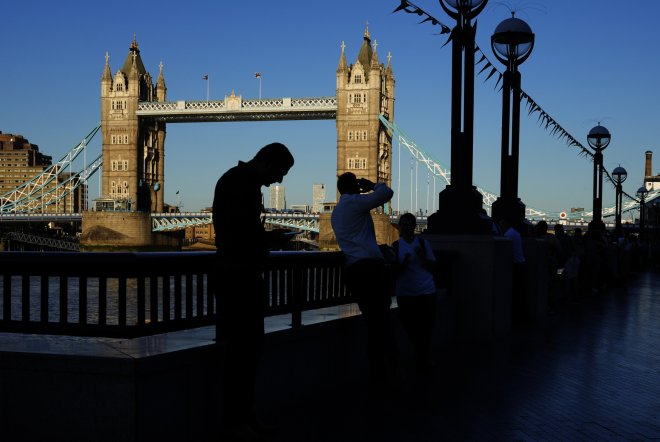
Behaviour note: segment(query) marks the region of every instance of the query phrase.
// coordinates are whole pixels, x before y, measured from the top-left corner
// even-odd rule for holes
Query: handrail
[[[0,331],[91,336],[134,337],[215,324],[216,319],[216,306],[212,286],[215,252],[78,253],[74,252],[1,252],[0,257],[2,302],[0,306]],[[348,303],[352,300],[344,286],[342,270],[343,256],[338,252],[311,252],[272,252],[265,273],[269,296],[266,311],[266,315],[292,314],[292,327],[300,326],[302,311]]]

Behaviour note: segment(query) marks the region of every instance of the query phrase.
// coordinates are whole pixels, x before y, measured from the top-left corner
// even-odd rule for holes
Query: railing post
[[[11,319],[11,302],[12,298],[11,287],[11,274],[5,273],[3,276],[3,320],[9,322]]]
[[[291,282],[291,298],[290,302],[291,308],[292,320],[291,327],[294,328],[302,327],[302,302],[304,286],[303,278],[306,270],[294,264],[291,270],[292,275]]]

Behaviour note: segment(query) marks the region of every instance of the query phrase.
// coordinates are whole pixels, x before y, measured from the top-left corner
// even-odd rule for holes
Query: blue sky
[[[135,32],[145,65],[155,78],[162,60],[169,100],[206,99],[206,85],[201,75],[209,74],[211,99],[221,99],[233,90],[245,98],[257,98],[260,89],[253,73],[261,71],[263,98],[333,96],[341,42],[345,41],[349,64],[356,60],[367,20],[372,40],[377,40],[381,62],[390,51],[396,82],[395,120],[400,127],[437,160],[449,165],[450,46],[442,47],[447,37],[435,35],[440,29],[402,12],[391,14],[399,0],[311,2],[302,0],[264,1],[146,1],[133,4],[89,1],[23,1],[4,4],[3,15],[8,21],[0,36],[0,51],[5,65],[0,75],[0,131],[21,134],[58,160],[100,121],[100,81],[107,52],[113,74],[122,65]],[[530,58],[521,66],[523,89],[569,133],[586,145],[586,133],[600,121],[612,134],[612,142],[603,154],[608,171],[620,164],[630,172],[624,188],[631,195],[643,182],[645,150],[654,150],[660,102],[660,31],[657,26],[660,4],[657,0],[638,0],[625,11],[626,2],[611,0],[573,0],[492,2],[478,18],[477,43],[493,62],[489,38],[498,23],[511,15],[503,3],[518,10],[517,16],[527,22],[536,34],[536,45]],[[288,204],[311,203],[312,183],[326,183],[329,199],[333,199],[336,168],[336,132],[334,120],[289,122],[169,124],[167,133],[165,198],[175,204],[178,189],[185,210],[198,210],[211,204],[213,187],[218,177],[240,159],[247,160],[263,145],[278,140],[290,146],[297,163],[285,180]],[[521,133],[520,197],[529,206],[555,212],[577,207],[591,208],[592,163],[563,141],[553,137],[523,110]],[[501,95],[483,76],[476,78],[474,174],[475,184],[499,193]],[[402,154],[401,209],[410,209],[410,159]],[[416,0],[417,4],[446,24],[454,26],[435,0]],[[418,202],[426,210],[426,174],[420,167]],[[604,206],[613,205],[614,190],[606,184]],[[100,139],[94,140],[91,154],[100,152]],[[92,181],[90,194],[97,197],[99,187]]]

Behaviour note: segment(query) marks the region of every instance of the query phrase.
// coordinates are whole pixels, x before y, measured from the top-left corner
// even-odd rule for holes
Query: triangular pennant
[[[477,74],[477,76],[481,74],[481,73],[493,65],[488,61],[487,61],[485,65],[482,68]]]
[[[401,0],[401,2],[399,6],[392,12],[395,13],[401,10],[406,10],[406,12],[409,12],[405,9],[408,7],[408,1],[406,0]]]

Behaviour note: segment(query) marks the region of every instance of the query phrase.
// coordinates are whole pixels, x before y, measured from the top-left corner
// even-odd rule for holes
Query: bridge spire
[[[167,90],[164,78],[163,71],[163,65],[162,60],[159,64],[159,74],[157,79],[156,90],[156,96],[157,100],[162,102],[166,101],[166,90]]]
[[[341,52],[339,64],[337,71],[338,72],[343,72],[348,70],[347,65],[345,53],[345,49],[346,45],[345,45],[344,41],[342,41],[341,46]]]
[[[106,50],[105,59],[105,65],[102,77],[102,82],[106,82],[108,81],[112,82],[112,76],[111,71],[109,65],[109,60],[110,56]]]

